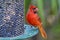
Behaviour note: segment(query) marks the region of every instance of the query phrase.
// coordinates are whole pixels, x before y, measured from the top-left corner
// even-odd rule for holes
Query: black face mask
[[[35,7],[34,9],[33,7],[34,14],[38,13],[36,12],[38,11],[34,11],[35,10],[37,9]]]

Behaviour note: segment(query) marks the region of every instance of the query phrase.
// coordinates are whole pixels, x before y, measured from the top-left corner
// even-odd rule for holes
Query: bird
[[[47,35],[43,27],[42,21],[40,17],[38,16],[37,11],[38,13],[38,8],[34,5],[30,4],[26,15],[26,19],[27,23],[33,26],[38,28],[40,32],[42,37],[45,39],[47,39]]]

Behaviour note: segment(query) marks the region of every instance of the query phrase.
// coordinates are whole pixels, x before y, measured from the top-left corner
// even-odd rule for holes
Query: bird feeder
[[[28,39],[28,40],[32,37],[38,34],[38,29],[32,26],[32,28],[30,25],[26,25],[25,23],[24,28],[25,26],[25,32],[21,35],[14,37],[0,37],[0,40],[19,40],[17,39],[21,40],[25,40]]]
[[[23,1],[25,0],[0,0],[0,40],[15,40],[20,39],[18,40],[23,40],[30,39],[28,38],[35,36],[33,35],[37,35],[38,31],[38,30],[33,27],[32,26],[32,29],[30,25],[24,25],[24,6]]]

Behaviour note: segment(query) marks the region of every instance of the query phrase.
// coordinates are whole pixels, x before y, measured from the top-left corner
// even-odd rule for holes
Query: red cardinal
[[[37,14],[38,8],[36,6],[32,5],[31,6],[30,4],[29,9],[26,15],[26,19],[29,24],[39,28],[39,32],[40,31],[43,38],[47,38],[47,35],[44,29],[43,28],[41,20]]]

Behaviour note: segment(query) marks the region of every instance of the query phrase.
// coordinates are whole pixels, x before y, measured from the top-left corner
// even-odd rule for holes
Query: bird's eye
[[[36,8],[33,8],[34,15],[35,14],[37,13]]]
[[[33,8],[34,11],[36,8]]]

